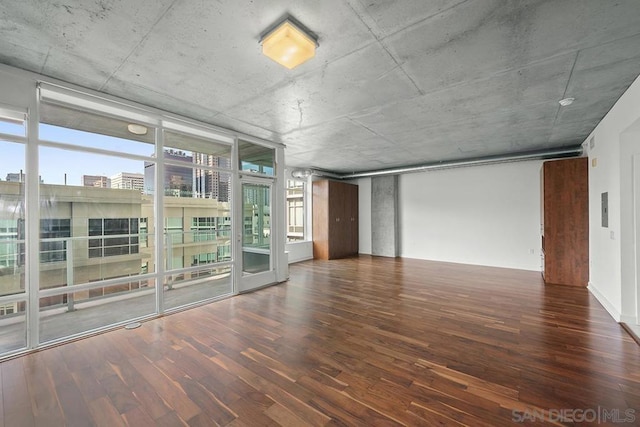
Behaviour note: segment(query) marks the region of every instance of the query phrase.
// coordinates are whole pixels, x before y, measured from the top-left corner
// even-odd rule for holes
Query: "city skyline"
[[[112,176],[122,172],[139,173],[144,173],[144,162],[117,157],[49,147],[40,147],[39,155],[40,159],[40,169],[39,173],[43,182],[47,184],[68,185],[83,185],[82,175]],[[153,147],[148,145],[146,152],[142,151],[138,143],[107,136],[42,124],[40,124],[40,138],[58,142],[63,142],[82,147],[105,148],[109,143],[126,141],[132,148],[128,153],[147,156],[153,155]],[[25,171],[26,155],[26,144],[7,141],[3,139],[0,142],[3,154],[0,163],[0,179],[4,181],[7,174]],[[0,133],[16,134],[16,125],[0,121]],[[41,159],[47,159],[46,163]]]
[[[42,146],[39,151],[39,174],[42,182],[46,184],[84,186],[84,176],[105,176],[109,178],[122,173],[135,173],[144,175],[148,161],[127,159],[116,155],[106,155]],[[129,154],[145,156],[152,158],[155,150],[153,145],[125,139],[44,124],[39,125],[40,139],[66,143],[80,148],[87,147],[105,149],[118,149]],[[25,144],[0,139],[0,146],[3,154],[0,161],[0,181],[5,181],[7,174],[26,173],[26,148]],[[13,134],[20,134],[20,126],[0,120],[0,133]],[[193,158],[193,153],[181,149],[180,154]],[[171,147],[166,147],[164,152],[179,152]],[[223,165],[230,165],[230,158]]]

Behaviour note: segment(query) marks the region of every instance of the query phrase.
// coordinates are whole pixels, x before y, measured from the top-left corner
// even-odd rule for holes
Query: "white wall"
[[[401,175],[399,201],[400,213],[401,253],[403,257],[512,268],[540,271],[540,177],[541,161],[529,161],[486,166],[470,167]]]
[[[590,219],[590,281],[589,288],[615,319],[635,323],[636,304],[638,300],[636,296],[634,251],[635,247],[633,213],[632,158],[635,153],[640,153],[640,79],[637,79],[618,101],[585,141],[590,161],[589,175]],[[600,201],[602,192],[608,192],[609,204],[609,228],[601,227],[601,210]],[[592,136],[596,145],[591,149],[589,145]]]
[[[307,260],[313,259],[313,241],[301,241],[299,242],[291,242],[286,244],[286,250],[288,253],[288,263],[290,264]]]

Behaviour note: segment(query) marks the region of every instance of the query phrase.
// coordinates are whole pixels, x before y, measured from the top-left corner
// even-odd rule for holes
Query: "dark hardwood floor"
[[[364,257],[350,259],[306,262],[292,266],[290,282],[143,323],[139,329],[114,331],[0,363],[0,418],[6,426],[104,425],[157,426],[360,425],[452,425],[491,426],[512,425],[514,420],[534,424],[533,414],[546,419],[545,425],[571,424],[584,418],[590,421],[579,425],[598,424],[591,414],[606,415],[603,424],[624,420],[640,424],[640,379],[640,348],[585,289],[543,285],[539,273],[404,259]],[[564,420],[557,414],[563,408]]]

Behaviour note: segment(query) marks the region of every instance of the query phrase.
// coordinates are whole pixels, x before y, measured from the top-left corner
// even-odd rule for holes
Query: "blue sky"
[[[40,176],[45,184],[65,184],[65,173],[67,185],[82,186],[82,175],[95,175],[111,177],[121,172],[137,173],[144,174],[144,162],[117,157],[46,147],[41,147],[39,152],[40,160]],[[151,157],[154,151],[154,145],[146,143],[76,130],[42,124],[39,129],[40,139],[85,147],[90,147],[106,149]],[[25,172],[25,148],[23,144],[4,141],[0,140],[0,180],[5,180],[8,173],[18,173],[21,169]],[[22,126],[6,122],[0,120],[0,132],[4,133],[24,136],[24,130]],[[272,175],[274,169],[266,167],[267,174]],[[257,168],[248,163],[247,168],[252,169]]]
[[[40,147],[40,175],[44,182],[50,184],[64,184],[64,176],[66,172],[68,185],[82,185],[82,175],[101,175],[109,177],[120,172],[144,173],[144,162],[113,157],[58,149],[47,147]],[[154,149],[153,145],[144,143],[47,125],[40,125],[40,138],[42,139],[82,146],[86,146],[123,151],[130,153],[148,156],[152,154]],[[16,173],[25,169],[25,148],[23,144],[0,141],[0,179],[5,180],[7,173]],[[20,134],[24,135],[22,126],[0,121],[0,132],[12,134]]]

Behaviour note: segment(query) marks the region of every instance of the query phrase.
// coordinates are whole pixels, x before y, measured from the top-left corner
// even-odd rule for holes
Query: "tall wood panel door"
[[[329,220],[330,216],[329,211],[329,181],[325,180],[313,182],[312,189],[313,194],[312,201],[312,221],[313,243],[313,250],[314,258],[319,259],[329,259]]]
[[[329,237],[328,241],[329,249],[329,259],[341,258],[346,256],[348,251],[345,242],[347,238],[348,230],[347,225],[345,204],[347,203],[347,197],[345,193],[345,189],[341,182],[329,181],[329,212],[330,216],[328,225],[329,229]]]
[[[349,204],[350,226],[355,232],[350,233],[351,240],[349,245],[350,249],[349,254],[358,254],[359,250],[359,209],[358,186],[354,185],[349,185]]]
[[[358,187],[347,183],[329,180],[322,180],[313,182],[313,237],[314,259],[335,259],[358,254],[358,223],[357,219],[358,209]]]
[[[542,200],[543,204],[542,225],[542,270],[545,283],[578,286],[587,286],[589,271],[588,238],[589,232],[588,199],[588,158],[575,158],[543,162],[542,172]]]

